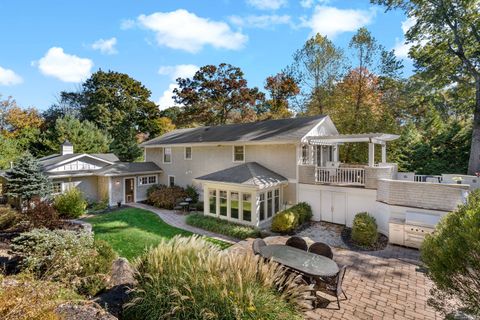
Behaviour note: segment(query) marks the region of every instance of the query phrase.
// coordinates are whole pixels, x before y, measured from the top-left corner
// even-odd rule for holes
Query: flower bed
[[[239,224],[234,223],[224,220],[217,218],[205,216],[197,213],[198,214],[190,214],[186,219],[187,224],[196,227],[212,232],[221,234],[235,238],[240,239],[252,238],[256,238],[261,236],[260,230],[256,228]]]

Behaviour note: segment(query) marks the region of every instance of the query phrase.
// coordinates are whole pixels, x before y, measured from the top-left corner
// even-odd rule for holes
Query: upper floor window
[[[145,176],[139,177],[139,185],[143,185],[156,184],[157,182],[157,176],[153,175],[154,176]]]
[[[170,147],[166,147],[165,149],[164,147],[163,158],[163,163],[171,163],[172,161],[172,149]]]
[[[234,146],[233,149],[233,161],[236,162],[244,162],[245,160],[245,147],[243,146]]]
[[[192,147],[185,147],[184,154],[185,160],[191,160],[192,158]]]

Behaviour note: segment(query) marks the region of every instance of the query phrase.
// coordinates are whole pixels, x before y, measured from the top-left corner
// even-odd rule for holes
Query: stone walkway
[[[419,267],[419,255],[418,250],[389,245],[386,249],[374,252],[358,252],[340,248],[333,248],[335,261],[342,265],[347,265],[347,270],[344,280],[343,287],[349,299],[341,302],[341,309],[337,310],[336,299],[331,296],[320,294],[321,307],[305,313],[305,319],[434,319],[443,319],[443,317],[426,304],[432,284]],[[251,245],[254,239],[247,239],[236,244],[229,249],[238,252],[251,252]],[[268,244],[277,243],[284,244],[288,237],[270,237],[265,239]],[[309,242],[313,242],[310,238],[304,238]]]
[[[241,240],[237,239],[223,235],[207,231],[203,229],[198,228],[191,226],[186,223],[186,215],[183,215],[171,210],[161,209],[148,205],[140,203],[130,203],[129,206],[146,210],[150,211],[156,214],[166,223],[177,228],[189,231],[197,234],[206,236],[214,239],[221,240],[231,244],[235,244]]]

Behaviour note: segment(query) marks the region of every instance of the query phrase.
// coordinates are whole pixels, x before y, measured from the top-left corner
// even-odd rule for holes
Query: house
[[[355,215],[366,210],[376,218],[380,232],[390,236],[391,242],[417,247],[425,233],[431,232],[439,218],[464,201],[469,189],[479,183],[475,177],[469,177],[468,184],[455,183],[447,176],[419,176],[412,173],[398,173],[396,164],[387,162],[387,144],[399,136],[385,133],[340,134],[329,116],[307,117],[175,130],[143,143],[145,161],[156,163],[163,171],[159,176],[159,184],[184,186],[192,184],[198,188],[204,200],[204,214],[240,223],[263,227],[268,225],[275,214],[285,208],[304,201],[311,205],[313,212],[313,220],[330,222],[351,226]],[[346,143],[362,143],[368,150],[368,163],[360,165],[339,163],[339,149]],[[374,152],[376,147],[380,149],[379,153]]]
[[[59,194],[73,187],[75,187],[82,191],[88,201],[93,202],[108,200],[109,205],[114,205],[145,200],[148,187],[158,182],[159,175],[163,172],[154,162],[136,162],[132,163],[120,162],[116,155],[109,153],[96,154],[74,153],[73,146],[70,142],[66,141],[61,147],[60,154],[50,155],[39,159],[42,170],[52,181],[53,194]]]

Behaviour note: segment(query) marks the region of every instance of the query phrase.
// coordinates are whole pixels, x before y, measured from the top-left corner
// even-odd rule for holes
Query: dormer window
[[[236,162],[244,162],[245,160],[245,147],[243,146],[233,146],[233,161]]]

